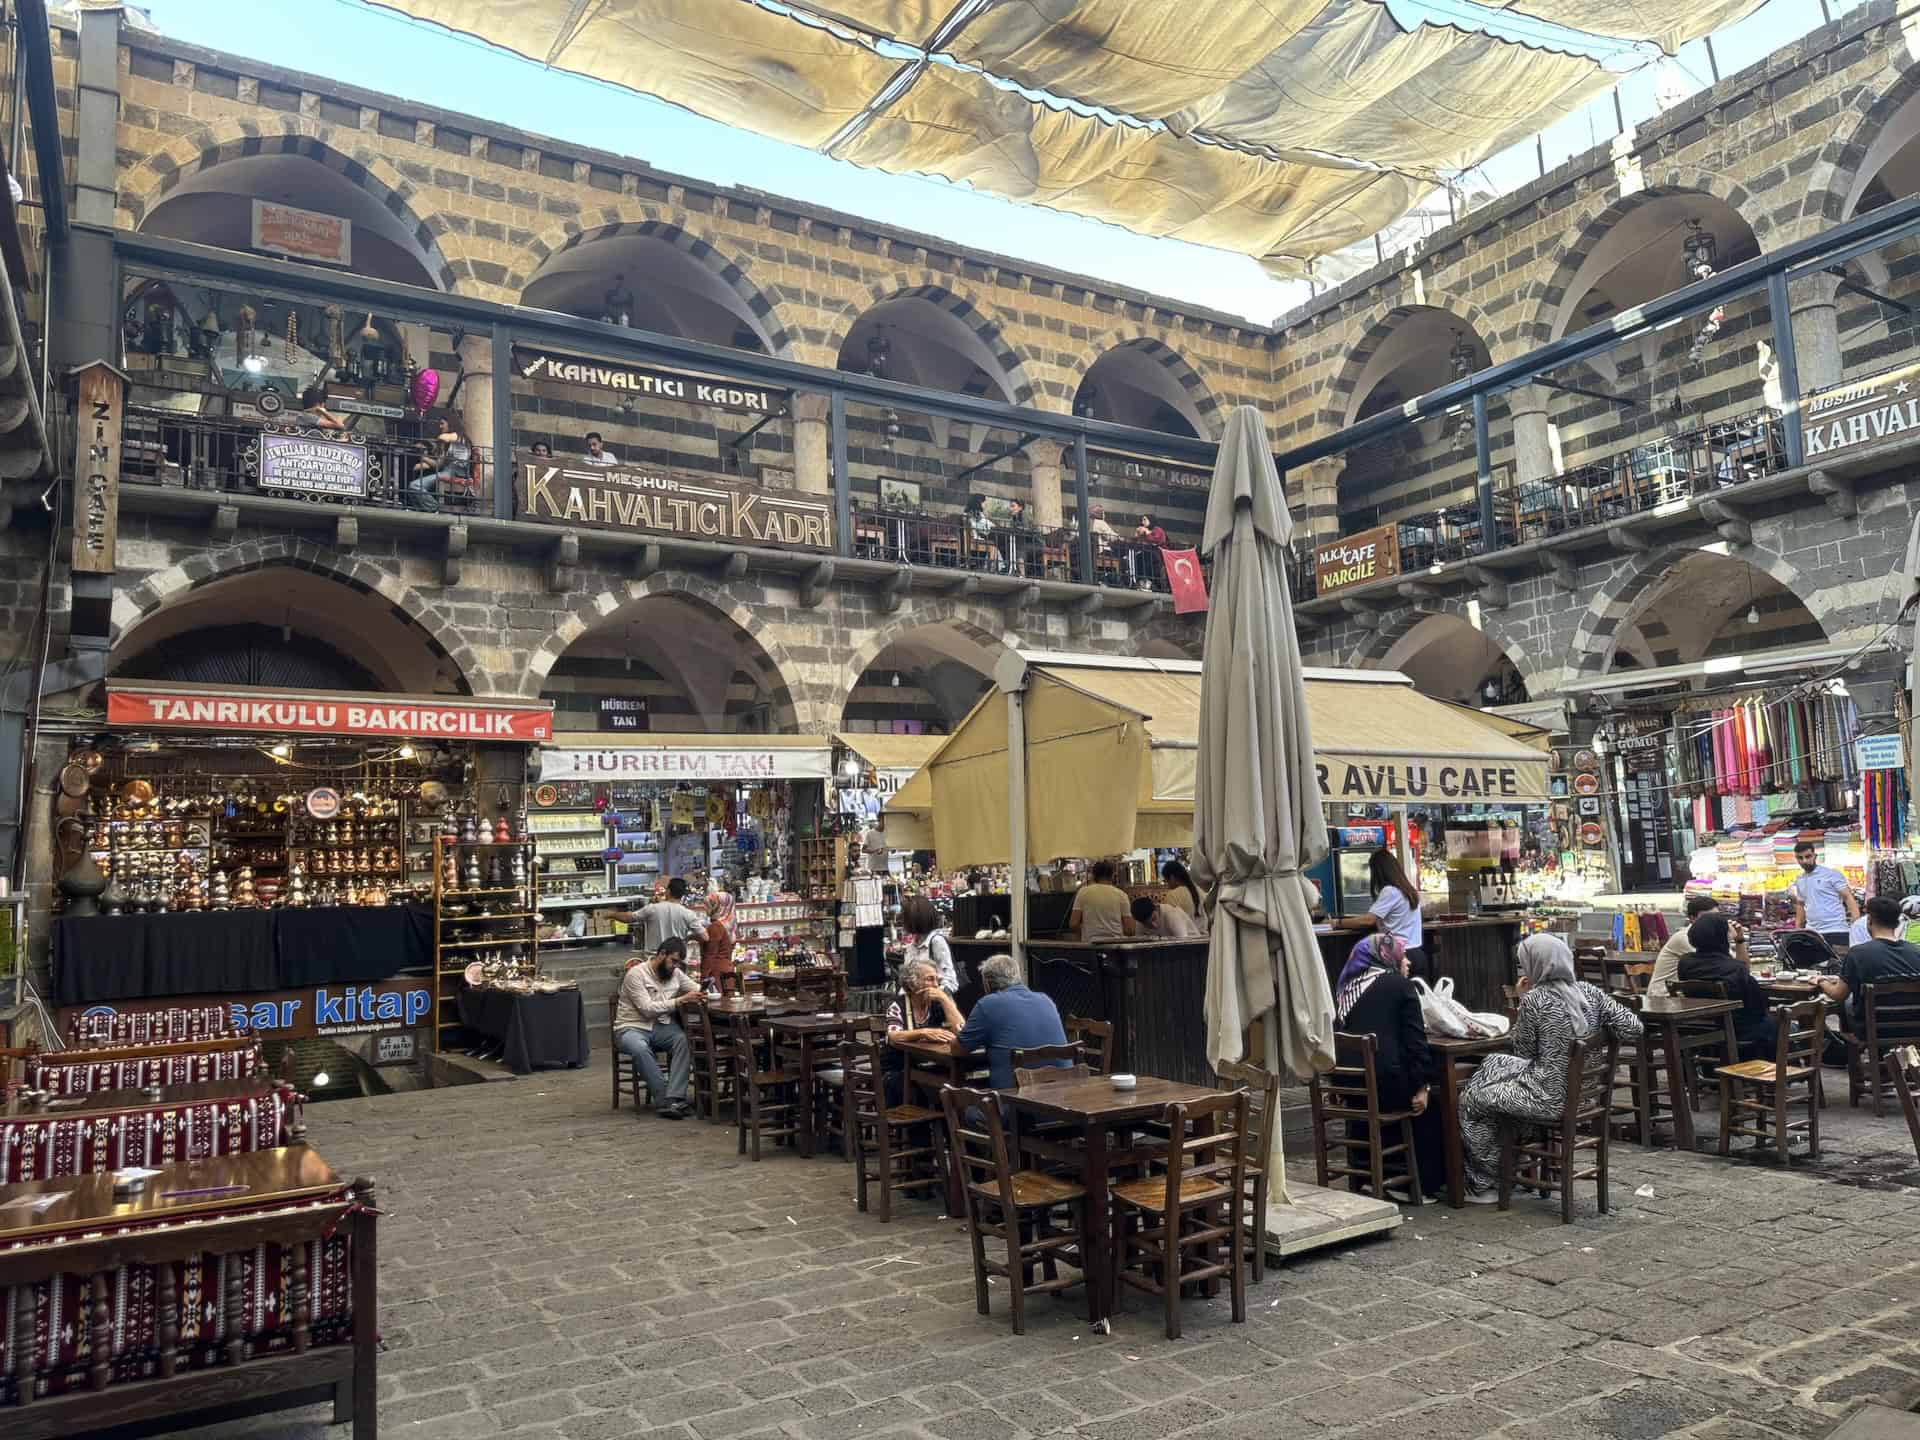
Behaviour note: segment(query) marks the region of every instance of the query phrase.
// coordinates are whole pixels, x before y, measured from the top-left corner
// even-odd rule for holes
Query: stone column
[[[1032,524],[1044,531],[1058,530],[1065,524],[1062,487],[1062,473],[1066,447],[1056,441],[1036,440],[1027,449],[1031,480]]]
[[[1837,384],[1842,379],[1841,353],[1837,319],[1838,277],[1817,274],[1792,281],[1789,289],[1791,320],[1799,385],[1802,393]],[[1782,397],[1783,402],[1789,404],[1798,397]]]
[[[832,492],[831,458],[829,450],[830,397],[821,393],[795,392],[790,401],[795,482],[800,493],[827,494]]]
[[[495,446],[493,388],[493,360],[491,334],[483,333],[462,338],[458,348],[462,373],[456,405],[463,429],[470,443],[491,453]],[[475,464],[475,477],[483,494],[487,493],[493,474],[513,475],[511,456],[495,456],[492,467]],[[443,377],[449,388],[455,377]]]
[[[1515,479],[1522,483],[1551,477],[1557,471],[1550,434],[1550,391],[1540,384],[1528,384],[1515,388],[1508,396],[1513,426]]]
[[[1299,517],[1310,542],[1318,544],[1338,537],[1339,531],[1338,483],[1346,464],[1344,456],[1332,456],[1309,462],[1288,474],[1286,478],[1289,489],[1296,489],[1300,499]]]

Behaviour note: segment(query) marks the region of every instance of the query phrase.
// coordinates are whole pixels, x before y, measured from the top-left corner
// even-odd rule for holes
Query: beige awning
[[[1034,862],[1191,843],[1200,692],[1199,666],[1189,663],[1111,667],[1033,657],[1027,694],[1029,858]],[[1321,800],[1399,803],[1543,803],[1548,799],[1546,754],[1481,713],[1424,696],[1397,672],[1306,670],[1305,686],[1319,761]],[[1008,847],[1007,698],[997,688],[988,694],[885,808],[890,840],[896,814],[922,826],[930,815],[941,866],[1005,863]]]
[[[876,771],[919,771],[947,737],[936,735],[847,732],[835,732],[834,740],[863,759]]]
[[[1296,273],[1312,258],[1369,236],[1408,210],[1437,181],[1474,165],[1608,89],[1637,61],[1631,42],[1650,41],[1669,52],[1754,10],[1762,0],[1529,0],[1511,7],[1448,2],[1443,14],[1371,0],[862,0],[633,0],[374,0],[387,7],[482,39],[538,62],[651,94],[716,120],[894,173],[936,173],[1001,195],[1106,220],[1148,235],[1173,237],[1250,253],[1283,273]]]

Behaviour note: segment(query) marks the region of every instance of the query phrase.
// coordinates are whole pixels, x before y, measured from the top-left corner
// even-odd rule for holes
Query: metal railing
[[[297,411],[281,421],[202,417],[130,405],[123,426],[121,478],[126,482],[216,492],[243,492],[336,505],[440,510],[466,514],[491,513],[494,468],[491,447],[473,445],[467,463],[443,463],[445,447],[424,436],[358,437],[349,432],[298,430],[302,418]],[[277,435],[329,442],[347,441],[365,449],[355,485],[350,464],[336,467],[339,483],[263,474],[263,445]]]
[[[1081,566],[1077,530],[1070,526],[1047,529],[996,520],[979,527],[962,514],[858,506],[853,512],[852,554],[856,557],[919,567],[1008,575],[1037,580],[1052,580],[1169,594],[1170,589],[1160,547],[1116,539],[1103,548],[1094,546],[1091,576]]]

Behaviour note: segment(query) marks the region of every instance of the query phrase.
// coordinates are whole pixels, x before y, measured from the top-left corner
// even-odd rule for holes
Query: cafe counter
[[[1426,979],[1453,978],[1455,998],[1469,1009],[1478,1012],[1505,1013],[1503,987],[1513,983],[1516,975],[1514,952],[1523,932],[1520,917],[1433,915],[1423,918],[1423,947],[1430,967]],[[1346,930],[1319,930],[1318,938],[1330,985],[1335,983],[1354,946],[1370,932]]]

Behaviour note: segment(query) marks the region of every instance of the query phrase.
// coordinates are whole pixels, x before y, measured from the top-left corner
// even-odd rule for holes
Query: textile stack
[[[1677,713],[1676,775],[1679,793],[1691,797],[1696,832],[1704,834],[1764,825],[1799,808],[1832,808],[1839,797],[1807,793],[1821,786],[1857,786],[1860,776],[1854,744],[1859,722],[1852,700],[1846,696],[1788,694],[1772,700],[1763,696]]]

